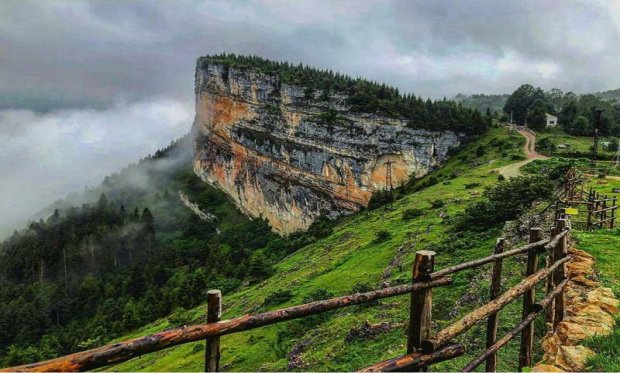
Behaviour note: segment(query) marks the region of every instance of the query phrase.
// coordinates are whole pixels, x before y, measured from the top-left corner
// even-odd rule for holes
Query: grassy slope
[[[574,235],[578,241],[579,248],[591,253],[597,260],[597,269],[602,281],[604,285],[610,287],[618,297],[620,294],[620,261],[618,260],[620,253],[620,229],[611,230],[607,229],[590,232],[581,232]],[[590,362],[591,370],[596,371],[620,371],[620,318],[619,316],[614,333],[610,336],[598,338],[594,338],[587,343],[589,347],[596,351],[597,355]],[[601,193],[612,195],[611,188],[620,188],[620,180],[606,180],[606,184],[598,184],[599,179],[593,179],[590,184]]]
[[[559,130],[552,130],[547,132],[543,132],[539,134],[537,141],[539,141],[544,138],[549,138],[554,145],[564,144],[568,147],[562,149],[560,148],[556,149],[555,155],[558,156],[572,152],[577,151],[585,153],[591,152],[590,148],[593,144],[593,137],[584,137],[572,136]],[[601,137],[599,140],[599,152],[602,154],[613,155],[613,152],[608,152],[600,143],[601,142],[612,141],[612,138]]]
[[[324,288],[337,295],[348,294],[356,283],[367,283],[376,288],[381,283],[381,274],[395,254],[397,248],[406,243],[408,248],[403,263],[403,271],[395,270],[389,279],[392,284],[409,281],[413,255],[416,250],[435,249],[443,237],[446,227],[438,216],[440,209],[430,209],[430,202],[440,197],[449,202],[447,209],[448,215],[463,210],[466,205],[478,197],[484,186],[496,183],[497,177],[494,168],[513,162],[506,156],[502,158],[498,151],[487,145],[487,154],[482,157],[475,157],[475,149],[479,143],[487,143],[493,138],[509,138],[504,129],[493,129],[479,142],[471,145],[436,173],[440,183],[417,193],[410,194],[388,207],[356,214],[345,219],[337,225],[331,235],[309,246],[302,248],[278,264],[276,274],[269,279],[231,294],[224,294],[224,319],[268,309],[260,306],[267,295],[282,289],[293,290],[293,298],[269,309],[302,303],[304,298],[314,290]],[[380,360],[396,356],[404,352],[406,339],[404,328],[407,321],[408,301],[406,295],[382,301],[375,307],[353,307],[337,311],[317,326],[310,327],[298,340],[311,342],[303,351],[303,369],[322,370],[354,370]],[[296,321],[286,323],[228,336],[222,337],[222,364],[224,370],[254,371],[259,370],[287,370],[287,359],[292,343],[277,341],[277,332],[298,325]],[[488,291],[487,271],[472,272],[466,271],[454,276],[454,286],[435,290],[434,313],[435,328],[440,328],[451,320],[482,303]],[[203,369],[204,342],[196,342],[144,356],[110,368],[116,370],[196,371]],[[475,248],[459,251],[457,255],[438,251],[436,269],[490,254],[497,232],[488,232]],[[361,342],[344,342],[349,331],[367,320],[373,323],[387,321],[393,326],[389,331],[373,339]],[[470,348],[470,355],[439,365],[438,370],[455,370],[461,368],[483,344],[483,326],[478,326],[460,340]],[[515,370],[517,347],[514,343],[500,353],[500,369]],[[121,340],[153,333],[170,327],[166,320],[161,320],[125,336]],[[503,311],[501,329],[508,328],[520,316],[520,306],[516,304]],[[519,280],[523,265],[508,260],[504,269],[512,275],[505,287]],[[403,210],[414,207],[424,209],[424,216],[404,222],[401,218]],[[392,238],[382,243],[372,243],[378,230],[388,230]],[[195,322],[203,322],[205,306],[195,309]],[[514,149],[521,147],[524,139],[516,135],[510,139]],[[441,183],[452,173],[460,174],[457,178]],[[481,183],[478,187],[465,187],[472,183]],[[476,297],[462,296],[467,293]]]

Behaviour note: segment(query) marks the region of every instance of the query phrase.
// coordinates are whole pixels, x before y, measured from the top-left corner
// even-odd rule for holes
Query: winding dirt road
[[[549,158],[537,152],[535,148],[535,134],[525,129],[519,129],[518,131],[526,140],[525,144],[523,149],[526,157],[526,160],[521,161],[511,164],[502,167],[498,169],[498,173],[502,175],[506,178],[521,176],[520,168],[529,163],[537,159],[546,159]]]

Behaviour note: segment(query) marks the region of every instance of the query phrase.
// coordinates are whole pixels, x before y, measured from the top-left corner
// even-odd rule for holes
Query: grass
[[[576,153],[580,154],[584,156],[589,156],[591,152],[591,147],[593,144],[593,137],[589,137],[573,136],[565,133],[559,130],[551,130],[540,133],[537,137],[537,142],[545,138],[549,138],[553,144],[557,145],[564,144],[565,148],[557,148],[553,154],[546,154],[560,157],[565,156],[570,156]],[[613,156],[614,152],[608,152],[606,148],[600,144],[603,142],[610,142],[614,139],[602,137],[599,140],[599,153],[608,157]]]
[[[510,135],[504,128],[494,128],[477,142],[468,146],[432,175],[440,181],[435,185],[405,196],[389,206],[361,212],[344,219],[335,227],[331,235],[300,249],[277,264],[275,275],[260,283],[223,296],[223,319],[303,303],[306,298],[320,288],[337,295],[349,294],[356,285],[365,284],[377,289],[385,280],[393,285],[410,281],[414,251],[426,249],[438,252],[435,265],[437,269],[491,254],[498,231],[488,231],[470,240],[474,243],[456,254],[443,251],[441,244],[450,228],[439,215],[440,210],[452,216],[480,197],[483,187],[497,183],[496,168],[511,163],[510,152],[521,148],[525,140],[517,134]],[[279,371],[286,370],[351,371],[404,353],[406,341],[405,329],[408,318],[409,297],[401,296],[380,301],[377,305],[368,307],[356,306],[330,312],[323,320],[293,321],[222,337],[222,369],[238,371]],[[438,330],[487,300],[489,267],[481,271],[465,271],[454,275],[454,285],[434,290],[433,328]],[[118,371],[154,370],[159,371],[197,371],[203,369],[204,342],[196,342],[146,355],[106,369]],[[465,345],[468,352],[465,356],[434,366],[434,370],[451,371],[460,369],[481,350],[484,343],[484,325],[478,325],[458,340]],[[362,341],[347,341],[348,332],[366,322],[388,322],[391,328],[377,337]],[[518,340],[499,352],[499,370],[517,370]],[[521,305],[515,302],[501,312],[500,336],[521,318]],[[523,274],[523,263],[513,259],[505,262],[506,288],[519,281]],[[124,340],[164,330],[172,326],[165,318],[120,338]],[[401,246],[406,249],[401,268],[395,267],[386,278],[381,277]],[[193,322],[205,322],[205,305],[193,309]],[[298,365],[290,366],[288,356],[295,345],[301,351]],[[421,215],[412,219],[402,219],[403,211],[413,208],[422,210]],[[290,289],[291,294],[281,298],[282,304],[273,304],[274,295]],[[439,195],[448,203],[439,209],[431,207]],[[476,149],[481,142],[487,150],[483,156],[476,156]],[[381,240],[376,240],[379,230],[390,234]],[[496,147],[498,138],[504,142]]]
[[[590,232],[580,232],[574,235],[577,239],[579,248],[588,252],[596,258],[597,262],[597,270],[604,285],[610,287],[616,295],[620,295],[620,262],[618,259],[620,247],[620,230],[601,230]],[[588,361],[588,365],[592,371],[608,371],[606,372],[620,371],[620,315],[612,335],[593,338],[585,342],[585,345],[596,351],[597,355]]]

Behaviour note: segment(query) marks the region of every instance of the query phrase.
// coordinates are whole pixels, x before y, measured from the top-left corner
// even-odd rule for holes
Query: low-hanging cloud
[[[0,209],[3,213],[0,223],[0,229],[13,229],[54,200],[99,182],[107,175],[169,144],[172,140],[188,132],[193,118],[193,108],[182,101],[157,100],[130,104],[120,103],[106,110],[62,110],[41,114],[26,110],[0,110],[0,151],[2,183],[0,183]]]

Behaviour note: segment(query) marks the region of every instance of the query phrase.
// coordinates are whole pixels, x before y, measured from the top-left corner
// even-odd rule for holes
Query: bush
[[[476,156],[480,157],[486,154],[486,151],[483,145],[479,145],[476,150]]]
[[[460,231],[465,230],[482,230],[497,226],[509,220],[512,220],[524,212],[534,201],[544,199],[549,197],[553,194],[554,185],[547,176],[537,176],[512,178],[504,182],[497,184],[491,188],[486,189],[483,195],[484,199],[480,201],[468,206],[465,211],[457,216],[455,224],[456,229]]]
[[[472,182],[474,183],[469,183],[465,184],[465,189],[470,189],[481,186],[482,185],[478,182]]]
[[[498,173],[497,180],[499,181],[503,181],[507,179],[503,176],[505,175],[499,174]]]
[[[283,303],[289,300],[294,296],[291,290],[279,290],[269,294],[264,300],[262,306],[268,307],[269,306],[278,305]]]
[[[402,220],[406,221],[414,219],[422,215],[423,211],[420,209],[412,208],[414,209],[408,209],[403,211],[402,216]]]
[[[431,208],[436,209],[436,208],[440,208],[445,206],[445,202],[444,201],[440,199],[436,199],[431,202]]]
[[[545,137],[541,139],[536,143],[536,148],[542,152],[550,153],[554,153],[555,152],[557,148],[555,144],[553,143],[549,137]]]
[[[368,283],[364,282],[365,283],[356,282],[352,288],[351,291],[351,293],[363,293],[368,292],[374,290],[372,286]]]
[[[373,242],[374,243],[380,243],[389,240],[391,237],[391,233],[385,230],[379,230],[381,231],[376,232],[376,236]]]
[[[394,198],[393,193],[387,190],[378,190],[373,193],[369,201],[368,205],[368,209],[372,210],[373,209],[380,207],[389,203],[393,202]]]
[[[178,307],[167,319],[170,325],[174,327],[178,327],[186,325],[191,324],[192,320],[192,313],[188,311],[181,307]]]

